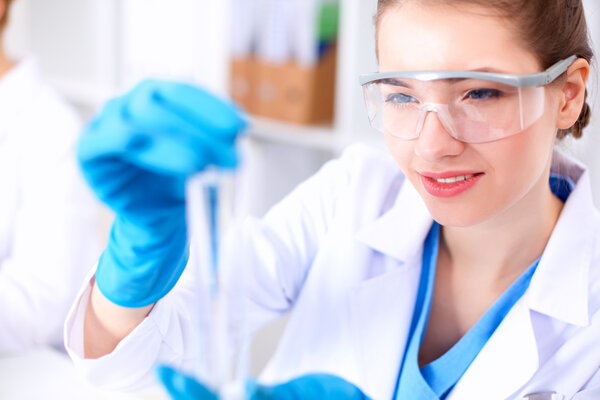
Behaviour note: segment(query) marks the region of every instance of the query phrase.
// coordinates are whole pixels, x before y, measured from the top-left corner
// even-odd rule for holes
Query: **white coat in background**
[[[247,268],[252,327],[257,327],[289,311],[290,317],[278,349],[259,379],[272,384],[311,372],[328,372],[348,379],[374,399],[390,399],[393,394],[412,316],[420,274],[424,239],[432,223],[432,219],[418,194],[389,155],[358,145],[349,148],[340,159],[328,163],[320,172],[296,189],[261,220],[250,220],[244,227],[246,242],[241,249],[239,268]],[[600,218],[592,203],[588,173],[579,165],[555,152],[553,169],[578,182],[566,203],[527,291],[511,310],[448,397],[449,400],[518,399],[530,393],[555,391],[570,399],[600,399]],[[166,363],[191,371],[197,341],[194,278],[187,269],[174,290],[157,303],[147,318],[108,355],[94,360],[83,359],[83,321],[91,286],[85,285],[67,320],[65,332],[67,348],[76,365],[91,383],[110,389],[137,390],[152,381],[155,363]]]
[[[98,255],[98,248],[95,217],[97,204],[81,177],[75,161],[75,146],[82,125],[74,110],[42,81],[35,62],[30,58],[18,64],[0,79],[0,354],[15,353],[35,346],[46,345],[62,347],[62,328],[66,314],[90,265]]]

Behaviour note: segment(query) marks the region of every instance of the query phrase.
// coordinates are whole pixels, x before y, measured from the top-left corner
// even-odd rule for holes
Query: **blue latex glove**
[[[328,374],[309,374],[275,386],[265,386],[249,382],[247,386],[247,395],[249,400],[269,400],[280,399],[284,400],[313,399],[338,400],[344,399],[357,400],[370,399],[352,384],[341,378]],[[157,371],[159,378],[173,400],[217,400],[219,397],[194,379],[166,366],[160,366]]]
[[[79,143],[78,156],[83,175],[98,197],[112,209],[116,215],[107,246],[100,258],[95,280],[102,294],[116,304],[128,307],[140,307],[154,303],[168,292],[176,283],[186,264],[188,256],[187,233],[185,219],[185,182],[188,177],[211,165],[223,168],[234,168],[238,162],[234,144],[236,138],[245,125],[241,113],[236,107],[192,86],[176,82],[145,81],[128,93],[109,102],[83,133]]]

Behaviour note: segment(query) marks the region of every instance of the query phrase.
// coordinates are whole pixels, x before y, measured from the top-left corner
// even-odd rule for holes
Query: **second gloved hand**
[[[191,85],[173,82],[145,81],[130,92],[109,102],[83,133],[79,143],[78,156],[83,175],[99,198],[111,208],[116,214],[107,246],[100,258],[95,280],[102,294],[116,304],[127,307],[140,307],[154,303],[163,296],[174,286],[186,265],[188,256],[187,233],[185,218],[185,183],[187,178],[211,165],[221,168],[234,168],[237,164],[235,140],[246,125],[241,113],[235,106]]]
[[[273,386],[267,386],[249,382],[246,388],[246,398],[250,400],[292,400],[309,399],[338,400],[366,400],[370,399],[365,395],[356,386],[341,378],[330,374],[316,373],[302,376],[285,383]],[[218,396],[199,383],[195,379],[166,366],[160,366],[157,371],[160,380],[173,400],[218,400]]]

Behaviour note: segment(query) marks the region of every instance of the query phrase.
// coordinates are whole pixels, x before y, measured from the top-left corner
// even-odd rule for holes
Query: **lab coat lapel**
[[[447,400],[462,399],[479,399],[498,400],[507,398],[527,382],[533,376],[539,365],[538,351],[529,309],[526,304],[525,298],[521,298],[508,314],[480,352],[448,397]]]
[[[365,225],[356,235],[357,239],[382,255],[386,265],[385,272],[361,283],[355,290],[350,301],[352,330],[365,384],[364,389],[369,396],[377,399],[392,398],[400,365],[405,348],[416,298],[421,269],[421,261],[424,239],[433,221],[420,197],[412,185],[406,181],[401,187],[393,207],[375,220]]]
[[[406,341],[414,307],[421,268],[419,263],[414,262],[409,265],[403,265],[391,272],[384,274],[365,282],[358,288],[351,300],[351,327],[355,346],[358,350],[359,366],[365,383],[364,388],[366,393],[373,398],[378,399],[391,398],[393,393],[400,365],[405,349]]]
[[[529,305],[531,309],[548,316],[567,323],[579,326],[587,326],[590,320],[589,309],[589,269],[593,262],[594,244],[600,228],[600,219],[594,208],[588,172],[584,172],[564,205],[561,215],[549,240],[537,270],[532,279],[530,287]]]
[[[378,252],[403,262],[412,261],[422,250],[424,240],[432,224],[433,220],[422,199],[412,184],[406,178],[401,185],[392,207],[376,219],[364,225],[356,234],[355,238]]]

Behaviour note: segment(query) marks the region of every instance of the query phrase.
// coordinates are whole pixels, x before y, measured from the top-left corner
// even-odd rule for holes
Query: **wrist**
[[[110,353],[115,349],[119,342],[135,329],[145,318],[154,306],[153,304],[138,308],[129,308],[118,306],[105,297],[101,292],[95,282],[93,282],[87,309],[86,310],[84,326],[84,358],[97,358]]]

